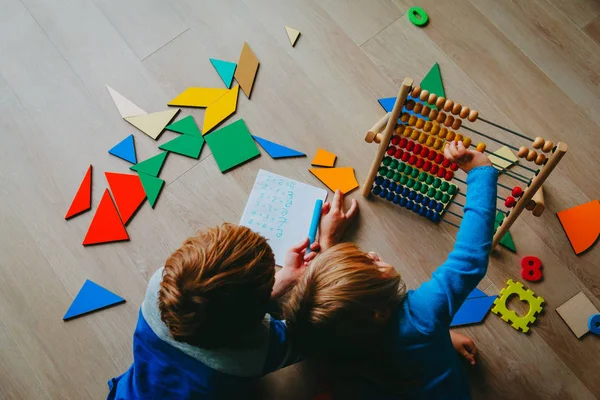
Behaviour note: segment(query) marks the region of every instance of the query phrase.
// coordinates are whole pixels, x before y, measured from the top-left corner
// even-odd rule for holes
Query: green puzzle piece
[[[166,126],[165,129],[172,131],[197,137],[203,137],[193,117],[190,115],[182,119],[171,124]]]
[[[204,142],[203,138],[185,134],[180,136],[179,136],[174,139],[159,146],[159,150],[160,149],[183,155],[189,157],[197,159],[199,158]]]
[[[159,154],[130,167],[130,169],[139,172],[144,173],[156,177],[158,176],[166,158],[168,154],[167,152],[163,152]]]
[[[443,85],[439,64],[435,63],[428,73],[422,81],[420,85],[423,90],[426,90],[437,95],[439,97],[446,97]]]
[[[154,208],[155,203],[164,185],[165,181],[159,178],[149,175],[142,173],[137,173],[140,179],[145,192],[149,202],[152,208]]]
[[[214,132],[205,135],[205,139],[212,152],[214,157],[221,172],[224,172],[261,154],[244,121],[240,119]]]

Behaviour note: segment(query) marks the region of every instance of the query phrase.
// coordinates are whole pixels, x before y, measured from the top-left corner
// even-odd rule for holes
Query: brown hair
[[[246,338],[252,334],[255,327],[259,325],[266,312],[274,282],[275,262],[273,253],[265,238],[245,227],[228,224],[224,224],[201,232],[187,239],[180,248],[173,253],[166,262],[158,298],[162,321],[167,325],[172,337],[176,340],[204,348],[235,347],[241,345]]]

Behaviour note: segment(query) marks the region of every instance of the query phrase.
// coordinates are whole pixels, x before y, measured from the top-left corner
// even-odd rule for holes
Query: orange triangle
[[[311,163],[314,166],[333,167],[335,163],[337,156],[334,154],[321,148],[318,148],[317,152]]]
[[[351,191],[359,186],[354,174],[354,169],[351,167],[344,167],[342,168],[310,168],[309,171],[334,192],[338,189],[344,194]]]
[[[588,249],[597,241],[600,234],[600,200],[594,200],[580,205],[557,213],[557,216],[576,254],[580,254]]]
[[[141,205],[146,197],[145,191],[138,175],[109,172],[104,172],[113,196],[123,224],[127,224],[127,223]]]
[[[82,245],[88,245],[128,240],[130,239],[116,209],[111,197],[108,188],[105,191],[87,232]]]
[[[65,219],[69,219],[90,209],[91,207],[91,189],[92,169],[92,165],[90,165],[71,204],[69,209],[66,215],[65,214]]]

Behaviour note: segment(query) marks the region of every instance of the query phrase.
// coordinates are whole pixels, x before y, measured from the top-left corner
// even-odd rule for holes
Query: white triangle
[[[166,125],[168,125],[180,110],[178,109],[171,109],[169,110],[124,118],[124,119],[144,133],[156,140],[164,129]]]
[[[119,112],[123,118],[147,114],[145,111],[126,98],[116,91],[107,85],[107,88]]]
[[[289,27],[287,26],[285,26],[286,32],[293,48],[297,40],[300,35],[300,31],[297,30]]]

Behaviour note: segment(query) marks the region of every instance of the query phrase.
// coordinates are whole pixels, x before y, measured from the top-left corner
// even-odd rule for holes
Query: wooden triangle
[[[127,224],[132,217],[141,205],[146,197],[144,189],[138,175],[109,172],[104,172],[121,218],[123,224]]]
[[[86,280],[84,284],[73,301],[63,318],[64,321],[66,321],[92,312],[107,308],[115,305],[124,303],[126,300],[118,296],[90,280]]]
[[[190,135],[181,135],[172,140],[161,145],[159,149],[172,152],[189,157],[197,159],[199,158],[204,142],[204,138]]]
[[[439,97],[446,97],[443,85],[439,64],[435,63],[422,81],[420,85],[423,90],[427,90],[431,93],[435,94]]]
[[[171,124],[165,127],[166,130],[168,130],[180,133],[194,136],[199,137],[203,137],[194,119],[190,114],[182,119]]]
[[[293,48],[295,45],[295,44],[301,33],[297,30],[293,28],[286,26],[285,25],[286,32],[288,36],[290,42]]]
[[[141,115],[125,118],[125,120],[152,138],[156,140],[160,135],[164,129],[177,114],[181,110],[175,109],[152,113],[152,114]]]
[[[250,97],[259,65],[259,61],[246,42],[245,42],[240,56],[235,74],[235,78],[238,82],[242,90],[249,99]]]
[[[161,192],[165,182],[164,180],[142,173],[138,173],[142,184],[144,188],[146,195],[151,206],[153,208]]]
[[[335,154],[321,148],[318,148],[317,152],[312,161],[311,160],[311,165],[316,166],[329,167],[333,167],[335,163],[337,157]]]
[[[107,88],[122,118],[124,118],[141,115],[147,114],[147,112],[142,109],[129,100],[113,89],[107,85]]]
[[[65,216],[65,219],[68,219],[80,214],[90,209],[91,207],[91,194],[92,172],[92,165],[90,165],[87,170],[87,171],[73,200]]]
[[[108,189],[106,189],[86,234],[82,245],[88,245],[128,240],[130,239],[116,209],[111,197]]]
[[[359,186],[354,174],[354,169],[351,167],[344,167],[342,168],[310,168],[309,171],[334,192],[339,189],[344,194],[351,191]]]
[[[168,103],[169,106],[194,107],[207,107],[224,95],[230,91],[228,89],[218,88],[210,88],[190,87]]]
[[[203,136],[236,111],[239,91],[239,86],[237,85],[226,94],[220,98],[206,109],[202,132]]]
[[[512,236],[508,230],[503,237],[501,239],[499,243],[501,245],[515,253],[517,252]]]
[[[144,173],[156,177],[158,176],[166,158],[169,152],[162,152],[150,158],[130,167],[130,169],[139,172]]]
[[[134,138],[133,134],[131,134],[116,145],[107,152],[113,155],[129,162],[133,164],[137,164],[137,160],[135,148]]]
[[[307,156],[303,153],[298,151],[262,138],[257,136],[253,136],[254,140],[274,159],[296,157],[302,157]]]
[[[223,81],[227,88],[231,88],[231,85],[237,65],[235,63],[221,60],[217,59],[210,58],[209,60]]]

